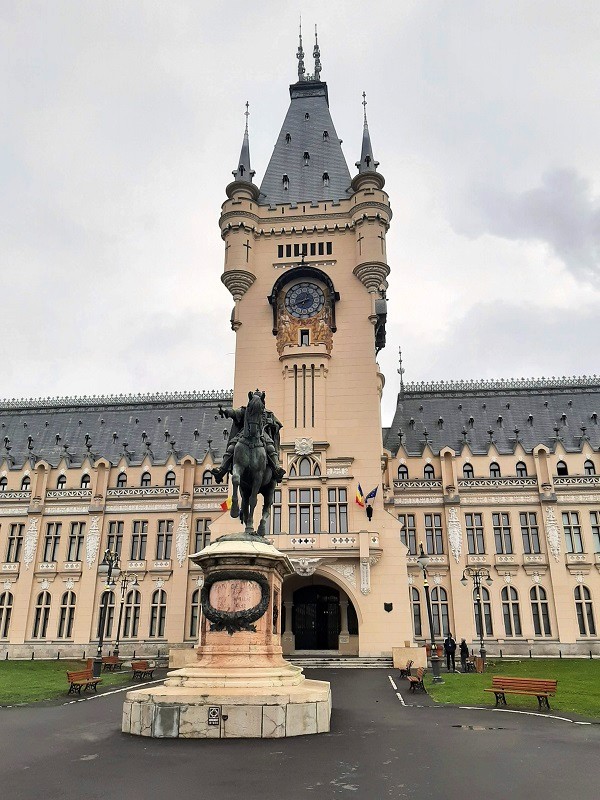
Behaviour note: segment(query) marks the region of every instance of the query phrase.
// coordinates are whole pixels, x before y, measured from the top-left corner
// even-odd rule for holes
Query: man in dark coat
[[[449,632],[447,637],[444,641],[444,651],[446,655],[447,667],[448,672],[455,672],[455,653],[457,648],[457,644],[455,640],[452,636],[451,632]],[[452,664],[452,669],[450,668],[450,664]]]

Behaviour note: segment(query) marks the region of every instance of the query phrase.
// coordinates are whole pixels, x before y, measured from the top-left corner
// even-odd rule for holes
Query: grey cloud
[[[473,189],[468,202],[454,221],[456,231],[473,237],[486,233],[516,241],[538,241],[546,243],[564,263],[576,279],[600,285],[600,197],[593,194],[591,183],[574,169],[561,169],[546,173],[538,187],[520,192],[512,192],[488,186],[479,186]]]

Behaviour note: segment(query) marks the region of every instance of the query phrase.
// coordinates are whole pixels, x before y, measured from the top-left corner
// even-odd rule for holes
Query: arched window
[[[330,179],[329,178],[329,174],[326,172],[324,172],[322,178],[324,187],[328,187]]]
[[[125,608],[123,630],[123,638],[137,638],[138,634],[140,612],[141,598],[140,592],[136,590],[132,590],[127,593]]]
[[[170,470],[166,473],[165,480],[165,486],[167,487],[171,487],[175,486],[175,482],[176,478],[175,473],[171,470]]]
[[[321,470],[319,465],[315,463],[313,472],[314,476],[321,476]]]
[[[589,459],[585,461],[584,466],[584,474],[587,475],[594,475],[596,474],[594,462]]]
[[[412,607],[413,629],[415,637],[419,637],[422,636],[422,628],[421,615],[420,598],[419,591],[413,587],[411,589],[411,603]]]
[[[196,589],[192,594],[190,608],[190,621],[189,634],[190,638],[195,639],[198,637],[199,631],[198,627],[200,615],[200,589]]]
[[[127,476],[125,472],[120,472],[117,478],[117,488],[125,488],[127,485]]]
[[[546,590],[539,586],[534,586],[530,591],[531,606],[534,629],[535,636],[551,636],[551,629]]]
[[[90,475],[86,473],[84,473],[81,478],[80,484],[80,488],[82,489],[86,489],[86,490],[90,488],[90,481],[91,483]]]
[[[305,457],[300,460],[298,466],[299,475],[302,477],[306,477],[311,475],[311,460]]]
[[[556,466],[557,473],[557,476],[567,476],[568,474],[568,469],[567,464],[563,461],[559,461]]]
[[[144,472],[141,477],[140,487],[149,487],[151,482],[151,476],[149,472]]]
[[[406,465],[400,465],[398,468],[398,479],[401,480],[407,480],[409,477],[408,469]]]
[[[503,616],[506,637],[521,636],[522,631],[521,626],[520,613],[518,595],[516,589],[512,587],[507,586],[502,589],[501,595]]]
[[[106,612],[104,628],[104,638],[111,638],[114,618],[115,606],[115,596],[114,592],[109,590],[102,593],[100,600],[97,630],[97,638],[100,638],[100,625],[103,605],[106,600]]]
[[[432,615],[435,635],[439,637],[440,635],[447,636],[450,630],[449,625],[448,602],[447,592],[444,588],[435,586],[431,592]],[[440,628],[440,620],[441,622],[441,631]]]
[[[491,636],[493,635],[493,629],[491,611],[490,595],[488,589],[484,587],[480,587],[481,597],[481,601],[478,600],[477,591],[475,588],[473,595],[474,603],[474,609],[476,629],[477,636],[481,636],[481,623],[480,602],[481,603],[485,625],[485,630],[484,635]]]
[[[75,592],[68,591],[63,594],[61,601],[59,622],[57,638],[62,639],[68,639],[72,637],[73,624],[74,620],[76,597]]]
[[[207,486],[212,485],[214,477],[211,471],[206,469],[203,473],[202,478],[202,485]]]
[[[60,475],[57,480],[57,487],[55,487],[59,490],[64,490],[66,486],[66,476],[64,475]]]
[[[596,636],[596,629],[590,590],[584,585],[575,587],[575,599],[576,611],[580,635],[585,636]]]
[[[525,463],[521,461],[516,464],[516,476],[519,477],[527,477],[527,468]]]
[[[30,487],[31,483],[30,479],[28,476],[24,476],[21,482],[21,491],[30,491]]]
[[[500,467],[497,462],[491,462],[489,470],[490,478],[500,478],[501,474]]]
[[[4,639],[8,638],[13,604],[13,596],[11,592],[5,590],[0,596],[0,638]]]
[[[463,477],[467,479],[471,479],[474,478],[474,472],[473,468],[471,464],[465,464],[463,467]]]
[[[297,473],[296,466],[294,465],[292,465],[289,470],[288,477],[292,478],[293,477],[297,477]]]
[[[430,464],[426,464],[424,468],[424,479],[428,480],[433,479],[435,478],[434,467]]]
[[[150,638],[160,638],[164,637],[167,604],[167,597],[166,593],[163,589],[159,589],[154,592],[152,596],[151,613],[149,635]]]
[[[0,477],[0,492],[5,492],[7,488],[7,479],[6,477],[2,477],[1,479]]]
[[[45,591],[38,595],[36,603],[32,638],[38,639],[42,639],[46,638],[47,629],[50,611],[51,601],[51,597],[49,592]]]

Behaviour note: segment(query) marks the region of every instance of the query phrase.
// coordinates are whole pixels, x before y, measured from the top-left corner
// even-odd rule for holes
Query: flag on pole
[[[355,501],[359,506],[364,507],[365,503],[365,500],[363,492],[361,487],[359,483],[358,486],[356,493]]]
[[[378,490],[378,486],[377,486],[370,492],[368,494],[365,499],[367,501],[375,499]]]
[[[224,511],[230,510],[232,505],[232,497],[228,497],[225,501],[220,504],[220,508]]]

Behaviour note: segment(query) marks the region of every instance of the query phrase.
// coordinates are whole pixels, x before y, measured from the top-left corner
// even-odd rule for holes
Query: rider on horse
[[[221,483],[226,475],[232,471],[235,446],[243,434],[246,406],[242,406],[238,409],[228,408],[224,409],[219,405],[219,415],[223,418],[230,418],[232,422],[227,448],[220,467],[211,469],[217,483]],[[277,483],[281,482],[286,471],[280,467],[278,460],[279,444],[279,434],[282,424],[271,411],[265,410],[263,417],[261,436],[267,455],[267,459]],[[253,394],[249,392],[249,400]],[[255,393],[262,394],[257,389]]]

